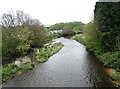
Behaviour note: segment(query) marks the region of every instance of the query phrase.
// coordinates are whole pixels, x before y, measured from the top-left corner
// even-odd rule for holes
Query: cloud
[[[31,16],[38,19],[44,24],[52,24],[60,22],[77,21],[75,20],[80,21],[81,21],[85,23],[89,22],[91,19],[91,17],[93,13],[95,2],[99,0],[3,0],[1,1],[0,10],[0,15],[6,12],[11,9],[18,10],[22,10],[27,13]]]

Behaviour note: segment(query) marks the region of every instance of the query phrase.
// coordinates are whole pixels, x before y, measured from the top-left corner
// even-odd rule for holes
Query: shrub
[[[15,63],[8,64],[4,66],[3,65],[2,72],[2,82],[4,82],[10,78],[14,77],[19,71],[26,71],[33,68],[34,63],[33,62],[29,62],[25,64],[23,64],[23,65],[19,67],[16,65],[13,64]]]
[[[30,15],[25,14],[21,11],[17,11],[13,14],[9,13],[8,14],[4,14],[2,17],[2,24],[3,22],[2,27],[2,58],[3,63],[7,61],[11,62],[12,60],[17,58],[18,57],[26,55],[28,51],[30,48],[31,47],[42,47],[44,45],[46,36],[44,26],[42,25],[41,24],[38,20],[33,20],[33,19],[28,16]],[[6,21],[9,22],[10,20],[10,23],[6,23]],[[23,17],[24,19],[24,20],[22,19]]]
[[[52,39],[58,38],[62,35],[60,34],[56,34],[58,33],[54,34],[50,33],[52,32],[47,31],[46,34],[46,42],[51,41],[52,41]]]
[[[117,41],[116,37],[120,35],[120,25],[117,23],[120,23],[120,2],[97,2],[95,7],[94,14],[94,19],[96,23],[97,21],[96,25],[98,26],[99,33],[98,37],[99,36],[100,45],[101,45],[104,51],[116,51],[117,46],[119,43]],[[109,10],[108,8],[109,6]]]
[[[115,71],[111,73],[113,74],[110,75],[110,77],[113,78],[111,79],[116,81],[120,79],[120,76],[118,72]]]
[[[68,25],[64,26],[64,27],[62,31],[62,36],[70,36],[74,34],[74,33],[69,25]]]
[[[38,20],[34,20],[32,24],[29,26],[31,28],[29,30],[31,31],[30,38],[28,39],[32,40],[31,46],[34,47],[41,47],[45,44],[46,36],[45,31],[45,27],[42,25],[41,24]]]
[[[110,67],[117,68],[115,69],[120,69],[120,58],[118,58],[118,53],[116,52],[107,52],[102,55],[103,61],[105,66]]]
[[[36,57],[38,62],[43,62],[47,61],[49,57],[58,52],[63,46],[63,44],[61,43],[55,43],[51,45],[43,48],[39,50],[41,51],[37,52],[36,53]]]

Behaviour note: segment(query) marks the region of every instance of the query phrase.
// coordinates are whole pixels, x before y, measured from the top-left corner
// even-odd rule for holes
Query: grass
[[[26,63],[19,67],[13,63],[5,65],[6,66],[3,66],[0,70],[2,70],[1,73],[2,71],[1,75],[2,73],[2,82],[4,82],[11,78],[16,76],[19,71],[26,71],[33,68],[34,63],[33,62],[30,62]]]
[[[120,76],[118,72],[114,71],[115,72],[112,72],[110,76],[112,80],[117,81],[120,79]]]
[[[94,53],[97,58],[103,63],[105,67],[109,68],[113,68],[117,70],[118,71],[120,71],[120,59],[118,53],[119,52],[103,52],[101,48],[100,48],[98,43],[94,40],[88,40],[91,38],[86,36],[87,35],[81,34],[80,35],[76,35],[71,38],[85,45],[88,50],[93,53]],[[120,73],[118,72],[114,72],[109,75],[112,80],[116,81],[120,80],[119,78],[120,76],[119,75]]]
[[[83,41],[84,37],[83,34],[78,34],[80,35],[76,35],[71,38],[72,39],[84,44],[84,39]]]
[[[64,45],[60,42],[61,43],[54,43],[54,44],[47,47],[42,48],[39,52],[36,52],[36,56],[37,62],[41,62],[39,63],[46,62],[47,61],[49,57],[58,52]]]
[[[0,83],[2,83],[6,81],[11,78],[15,77],[15,76],[24,72],[33,68],[34,67],[34,63],[32,61],[28,61],[30,62],[25,63],[20,66],[15,65],[15,63],[14,62],[6,65],[2,66],[2,68],[0,68],[0,73],[2,76],[2,81]],[[41,51],[37,52],[36,53],[37,62],[41,62],[40,63],[47,61],[49,57],[58,52],[64,45],[61,43],[53,43],[55,44],[50,43],[50,44],[46,46],[39,50]]]
[[[116,69],[110,68],[104,68],[104,70],[106,73],[108,77],[110,77],[113,83],[116,87],[120,86],[120,73],[115,70]]]

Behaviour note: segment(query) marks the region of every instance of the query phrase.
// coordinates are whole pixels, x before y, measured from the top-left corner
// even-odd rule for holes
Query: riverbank
[[[61,42],[65,45],[64,46],[59,52],[58,51],[55,55],[51,56],[47,62],[38,64],[34,69],[23,74],[19,76],[16,76],[15,78],[8,81],[3,84],[3,87],[99,87],[113,87],[113,85],[107,76],[104,74],[103,67],[93,55],[87,51],[86,50],[85,46],[78,42],[74,40],[63,38],[65,37],[63,37],[53,40],[57,42]]]
[[[120,64],[119,66],[120,62],[120,58],[117,56],[119,56],[117,52],[111,52],[101,53],[101,48],[100,50],[99,46],[95,45],[98,43],[92,43],[92,40],[91,43],[85,40],[87,39],[85,38],[84,34],[79,34],[74,36],[70,39],[73,39],[85,45],[88,51],[93,53],[99,60],[103,65],[104,65],[106,73],[110,78],[115,85],[115,86],[119,87],[117,86],[120,86],[120,70],[119,68]]]
[[[2,76],[2,80],[1,83],[3,83],[7,81],[7,80],[12,78],[22,73],[32,69],[33,67],[34,69],[35,63],[36,62],[42,63],[48,60],[50,56],[54,55],[56,53],[64,46],[61,42],[56,42],[58,43],[52,42],[54,43],[49,43],[42,48],[37,51],[35,56],[36,56],[35,58],[37,59],[33,60],[26,56],[25,57],[17,58],[16,61],[12,62],[14,63],[7,64],[3,66],[1,67],[3,68],[0,68]]]

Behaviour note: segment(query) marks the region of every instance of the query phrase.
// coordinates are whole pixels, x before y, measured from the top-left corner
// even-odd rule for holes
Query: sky
[[[87,23],[91,21],[93,16],[95,5],[96,1],[99,1],[97,0],[0,0],[0,16],[5,13],[6,13],[10,10],[22,10],[26,13],[30,15],[31,17],[35,19],[39,19],[41,23],[46,25],[50,25],[61,22],[79,21],[80,21],[84,23]]]

